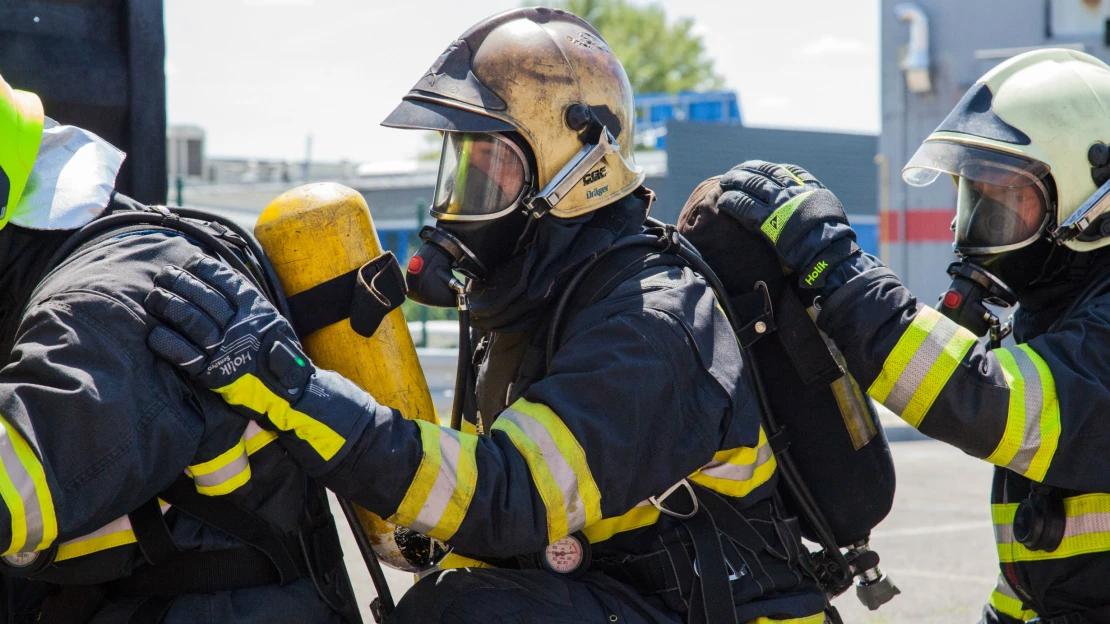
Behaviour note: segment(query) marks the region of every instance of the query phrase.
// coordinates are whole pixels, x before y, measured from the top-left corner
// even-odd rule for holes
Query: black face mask
[[[941,313],[978,336],[983,336],[999,325],[998,317],[984,304],[1006,308],[1014,306],[1031,287],[1056,276],[1060,264],[1068,254],[1046,238],[1041,238],[1017,250],[993,254],[967,254],[961,262],[951,264],[947,271],[954,281],[944,294],[938,308]]]
[[[424,243],[409,263],[407,281],[409,298],[418,303],[432,307],[455,307],[457,295],[451,284],[452,271],[458,271],[469,279],[480,282],[487,278],[491,269],[505,262],[518,253],[526,230],[532,220],[522,211],[514,211],[509,214],[492,220],[464,222],[439,220],[434,227],[425,227],[419,234]]]

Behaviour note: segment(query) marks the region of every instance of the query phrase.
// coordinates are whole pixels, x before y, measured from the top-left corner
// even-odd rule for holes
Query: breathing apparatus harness
[[[296,534],[290,537],[233,501],[200,495],[189,477],[183,475],[165,491],[129,515],[142,554],[150,565],[136,568],[131,576],[102,585],[62,585],[61,593],[44,607],[41,622],[85,622],[95,614],[105,598],[116,596],[144,598],[142,605],[128,621],[135,624],[160,621],[177,595],[286,584],[301,578],[309,578],[321,599],[348,622],[361,622],[324,488],[308,481],[305,515]],[[233,221],[204,211],[187,208],[148,207],[116,193],[107,213],[72,234],[52,256],[46,274],[58,268],[70,256],[110,239],[130,234],[163,231],[186,237],[252,281],[286,318],[294,317],[274,269],[253,235]],[[240,540],[246,547],[220,551],[179,551],[159,508],[159,498],[183,512]],[[380,622],[394,607],[385,576],[364,533],[355,529],[354,535],[379,596],[370,607]],[[54,564],[56,546],[29,558],[2,558],[3,574],[35,580]],[[349,523],[359,527],[352,504],[340,497],[339,502]]]

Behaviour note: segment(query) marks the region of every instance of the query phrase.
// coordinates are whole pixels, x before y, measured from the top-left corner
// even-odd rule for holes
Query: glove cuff
[[[824,286],[826,280],[836,267],[849,258],[861,252],[861,248],[850,238],[842,238],[835,241],[821,252],[809,263],[799,270],[799,287],[803,289],[816,290],[821,290]]]
[[[317,477],[331,470],[340,462],[363,432],[380,406],[372,396],[347,379],[332,371],[317,369],[300,398],[283,415],[269,414],[271,422],[280,431],[279,438],[283,445],[310,476]]]

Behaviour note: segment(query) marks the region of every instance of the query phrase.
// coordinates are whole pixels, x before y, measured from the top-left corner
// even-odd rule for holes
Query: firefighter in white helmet
[[[1016,56],[982,76],[907,164],[902,175],[911,185],[926,185],[943,176],[956,184],[955,250],[963,260],[949,268],[954,283],[935,309],[915,298],[879,260],[859,250],[838,199],[805,171],[758,161],[744,163],[725,175],[720,205],[764,233],[785,264],[802,275],[798,285],[820,309],[818,323],[841,348],[851,371],[872,396],[924,433],[997,466],[991,504],[1002,574],[983,616],[985,620],[1080,624],[1110,621],[1110,522],[1110,465],[1106,462],[1110,425],[1110,216],[1106,212],[1110,166],[1110,67],[1087,53],[1048,48]],[[1008,329],[983,303],[1020,307],[1013,318],[1014,347],[999,346]]]

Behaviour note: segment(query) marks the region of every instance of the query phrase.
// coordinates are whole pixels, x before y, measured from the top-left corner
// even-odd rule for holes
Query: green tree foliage
[[[625,0],[560,0],[553,5],[567,10],[585,19],[599,31],[624,66],[635,93],[670,92],[720,89],[724,80],[714,72],[713,60],[707,56],[702,38],[693,32],[694,22],[689,18],[680,18],[668,24],[664,10],[660,4],[635,5]]]

